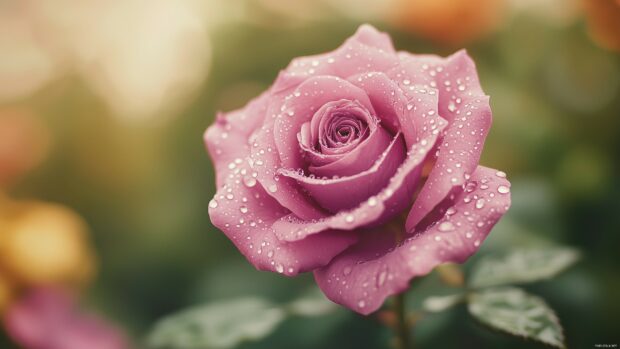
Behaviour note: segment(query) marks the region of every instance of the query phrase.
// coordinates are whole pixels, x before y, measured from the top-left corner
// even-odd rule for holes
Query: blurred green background
[[[583,1],[336,1],[237,0],[231,1],[13,1],[0,1],[0,113],[22,113],[38,120],[49,136],[41,163],[5,189],[13,199],[32,198],[61,203],[78,212],[89,223],[99,264],[98,276],[84,295],[86,304],[126,330],[138,343],[157,319],[186,306],[242,295],[259,295],[280,303],[295,298],[313,284],[311,275],[290,279],[254,270],[227,239],[210,224],[206,208],[215,190],[213,169],[202,142],[202,134],[217,112],[238,108],[266,88],[293,57],[333,50],[366,21],[391,34],[398,50],[447,55],[464,46],[476,61],[482,85],[491,100],[494,119],[481,164],[506,171],[512,183],[513,207],[485,242],[481,255],[515,247],[557,243],[579,248],[584,256],[576,266],[553,280],[527,287],[545,299],[559,314],[570,348],[588,348],[597,343],[620,343],[620,252],[620,57],[614,48],[620,38],[613,22],[606,29],[597,6],[620,7],[612,0]],[[388,348],[391,334],[374,318],[364,318],[342,308],[327,318],[290,320],[264,342],[243,344],[243,348]],[[464,306],[423,320],[414,332],[419,348],[536,348],[540,345],[495,333],[469,320]]]

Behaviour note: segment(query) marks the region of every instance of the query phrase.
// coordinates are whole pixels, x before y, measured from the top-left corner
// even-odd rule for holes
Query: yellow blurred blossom
[[[13,203],[3,209],[0,221],[0,267],[23,286],[55,285],[79,286],[91,280],[95,270],[93,251],[88,240],[86,223],[76,213],[65,207],[59,205],[34,201],[22,201]]]

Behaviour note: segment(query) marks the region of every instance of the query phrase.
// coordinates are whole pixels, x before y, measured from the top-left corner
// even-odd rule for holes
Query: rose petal
[[[390,142],[390,134],[374,121],[367,130],[370,134],[363,140],[355,143],[352,151],[336,154],[324,154],[311,147],[313,142],[311,138],[309,123],[303,124],[301,130],[298,134],[298,139],[300,147],[303,151],[307,162],[311,164],[308,168],[310,173],[316,176],[344,176],[353,175],[368,169],[374,164],[381,154],[386,149]]]
[[[318,219],[305,219],[294,214],[277,221],[274,225],[278,238],[287,241],[295,241],[328,229],[347,230],[353,230],[357,228],[372,225],[380,225],[409,206],[416,190],[416,185],[423,164],[429,151],[434,148],[438,136],[448,123],[436,114],[426,114],[418,128],[420,140],[409,149],[407,157],[388,184],[378,194],[351,210],[346,210],[332,216]],[[420,89],[411,90],[414,100],[430,98],[437,98],[431,89]]]
[[[495,224],[510,206],[509,183],[504,177],[503,173],[488,168],[478,167],[466,185],[470,187],[455,197],[452,206],[441,219],[421,233],[408,238],[401,244],[396,244],[397,235],[404,233],[393,228],[377,228],[364,234],[360,242],[338,256],[326,267],[315,271],[315,279],[328,298],[362,314],[368,314],[377,310],[389,296],[403,291],[409,287],[410,280],[415,277],[427,274],[437,265],[448,262],[462,263],[477,251],[480,245]]]
[[[388,76],[399,84],[403,90],[407,91],[407,80],[419,85],[435,88],[439,91],[440,114],[448,116],[454,114],[458,108],[457,98],[481,96],[485,95],[480,84],[475,64],[465,50],[461,50],[445,58],[434,55],[417,55],[402,51],[398,53],[400,64],[387,72]],[[450,102],[455,103],[454,108],[450,107]]]
[[[253,177],[246,177],[252,171],[246,162],[238,166],[225,180],[225,185],[219,189],[214,198],[209,205],[209,213],[212,223],[226,234],[244,256],[258,269],[278,272],[292,275],[317,268],[326,264],[337,254],[356,241],[356,236],[332,231],[317,235],[299,242],[290,243],[281,241],[277,239],[271,226],[277,220],[290,213],[268,194],[264,190]]]
[[[352,37],[348,39],[347,43],[353,42],[355,41],[370,47],[374,47],[387,52],[392,53],[394,52],[393,44],[389,35],[385,33],[379,31],[371,25],[367,24],[362,24],[357,30],[355,34]]]
[[[399,53],[401,66],[390,71],[388,75],[400,84],[407,94],[405,83],[406,78],[439,90],[439,114],[450,122],[441,141],[436,162],[407,219],[406,228],[409,232],[450,193],[453,188],[463,185],[469,175],[476,169],[491,122],[491,112],[487,97],[481,88],[474,63],[464,49],[444,59],[431,55],[414,55],[403,52]]]
[[[216,120],[206,131],[204,135],[204,140],[214,165],[216,174],[216,185],[221,186],[229,171],[227,167],[237,159],[237,162],[247,157],[250,151],[248,140],[250,133],[257,128],[264,121],[264,117],[270,93],[266,92],[249,102],[244,108],[226,113],[218,113]]]
[[[247,161],[247,157],[250,152],[248,131],[253,129],[251,123],[247,128],[242,126],[244,122],[254,122],[264,114],[264,104],[260,103],[266,97],[261,97],[258,101],[250,103],[245,109],[225,114],[219,114],[216,122],[207,129],[204,137],[206,145],[214,163],[216,175],[216,186],[221,187],[225,182],[227,177],[241,164]],[[311,218],[325,215],[311,203],[306,200],[303,194],[299,192],[294,182],[288,183],[284,180],[280,185],[285,191],[298,193],[290,196],[283,196],[282,201],[296,213],[302,217]],[[273,140],[267,136],[259,134],[259,137],[255,137],[251,142],[255,144],[259,142],[270,144],[269,148],[274,149]],[[260,171],[247,170],[243,180],[256,182]],[[260,168],[261,161],[254,166]]]
[[[406,228],[409,232],[450,193],[453,188],[463,185],[478,164],[486,136],[491,124],[491,113],[487,97],[483,96],[464,103],[461,109],[462,113],[456,118],[451,123],[446,129],[444,136],[438,149],[438,154],[435,164],[419,194],[407,219]]]
[[[439,111],[437,90],[430,87],[417,85],[410,81],[405,81],[401,87],[391,80],[386,74],[378,72],[372,72],[351,77],[349,81],[358,86],[366,92],[377,114],[385,126],[393,130],[398,130],[404,134],[407,147],[411,147],[414,143],[418,142],[423,134],[422,128],[426,118],[435,119]],[[407,96],[403,91],[407,90]],[[422,90],[426,92],[417,93]]]
[[[384,71],[398,65],[399,61],[395,54],[389,37],[370,26],[365,25],[359,28],[355,35],[347,40],[342,46],[333,52],[316,56],[297,58],[279,75],[271,90],[271,104],[274,108],[267,112],[267,118],[275,118],[281,107],[288,90],[298,85],[309,76],[327,75],[340,76],[345,78],[354,74],[375,70]],[[299,217],[305,219],[315,219],[325,217],[325,213],[315,208],[313,202],[304,197],[294,182],[287,180],[277,183],[274,177],[273,168],[280,165],[278,158],[272,153],[266,155],[266,159],[257,159],[259,163],[268,164],[263,168],[255,167],[259,180],[268,193]],[[275,144],[269,125],[264,125],[260,135],[254,139],[255,143],[260,145],[267,149],[275,149]],[[299,153],[287,153],[284,158],[298,159]],[[292,160],[288,167],[294,167],[299,164],[300,160]]]
[[[378,124],[378,119],[376,118],[358,102],[344,99],[346,100],[333,101],[325,103],[312,117],[310,121],[310,128],[312,143],[319,145],[320,150],[322,154],[339,155],[344,154],[357,146],[368,134],[376,129]],[[337,128],[343,125],[347,125],[358,132],[357,137],[351,140],[351,133],[347,138],[346,144],[336,139],[340,137],[337,132]],[[346,113],[346,117],[341,115]]]
[[[336,178],[326,178],[308,177],[295,171],[285,171],[279,172],[284,176],[294,179],[323,207],[332,212],[338,212],[345,209],[351,209],[378,192],[387,185],[390,179],[405,158],[405,147],[400,134],[391,141],[385,131],[379,130],[374,134],[383,135],[383,139],[366,153],[361,151],[365,148],[361,146],[342,160],[325,166],[335,167],[333,165],[342,166],[343,170],[357,169],[359,157],[366,156],[372,159],[377,159],[372,167],[352,175]],[[369,154],[378,149],[380,154],[373,156]],[[347,173],[335,169],[333,173]]]
[[[296,182],[288,178],[278,179],[276,171],[280,168],[298,168],[303,165],[297,140],[297,134],[301,129],[302,124],[309,121],[317,107],[329,101],[344,99],[356,100],[373,113],[370,102],[363,91],[346,81],[335,77],[324,77],[320,76],[307,80],[296,88],[294,93],[289,90],[281,92],[276,96],[272,95],[270,105],[267,111],[267,122],[252,136],[251,158],[253,171],[257,174],[256,178],[272,197],[299,217],[305,219],[315,219],[325,217],[325,213],[320,210],[300,189]],[[293,118],[289,115],[288,111],[293,111]],[[299,92],[298,98],[294,95]]]
[[[373,27],[369,25],[362,25],[353,36],[346,40],[344,44],[335,50],[328,53],[304,57],[295,58],[286,69],[286,72],[295,76],[307,77],[323,75],[337,76],[345,79],[353,75],[373,71],[386,71],[398,65],[398,59],[395,54],[393,46],[390,38],[387,34],[379,32]]]
[[[327,164],[319,166],[310,166],[308,171],[318,177],[349,176],[353,176],[367,170],[381,158],[381,154],[386,150],[391,142],[391,138],[388,132],[381,127],[377,127],[372,131],[371,135],[354,149]]]
[[[304,220],[294,215],[289,215],[277,221],[274,225],[278,238],[287,241],[296,241],[328,229],[347,230],[353,230],[360,227],[381,225],[395,215],[401,212],[409,206],[416,190],[416,184],[424,162],[429,152],[435,145],[439,134],[446,125],[446,121],[434,114],[426,118],[421,129],[423,133],[420,142],[416,143],[407,153],[407,157],[386,186],[378,194],[351,210],[345,210],[326,218],[310,220]],[[423,94],[428,93],[428,91],[417,90],[416,93]]]
[[[370,101],[364,91],[347,81],[333,76],[319,76],[310,78],[297,87],[292,94],[286,97],[284,103],[275,120],[274,127],[274,137],[276,146],[280,156],[282,168],[300,168],[304,165],[299,155],[299,149],[297,139],[297,134],[305,123],[312,121],[316,111],[327,103],[343,100],[354,101],[358,103],[372,115],[376,115]],[[318,128],[318,125],[311,125],[311,137],[314,132],[312,128]],[[319,137],[316,134],[313,138]]]
[[[252,154],[248,160],[250,164],[252,175],[268,193],[271,196],[279,203],[291,211],[296,215],[304,219],[314,219],[325,217],[326,213],[321,210],[316,203],[310,200],[297,184],[296,182],[286,177],[280,178],[276,171],[280,168],[278,155],[275,151],[275,143],[269,127],[261,127],[258,132],[254,133],[251,141],[252,145]]]

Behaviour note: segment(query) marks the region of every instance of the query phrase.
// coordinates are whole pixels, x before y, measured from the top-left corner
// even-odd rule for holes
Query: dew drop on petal
[[[481,209],[483,208],[485,204],[485,200],[483,199],[478,199],[476,202],[475,206],[477,209]]]
[[[216,208],[218,207],[218,203],[215,199],[211,199],[213,200],[210,200],[209,205],[210,208]]]
[[[376,206],[378,202],[377,203],[377,198],[373,196],[368,199],[368,205],[372,207]]]
[[[502,185],[500,185],[497,189],[498,192],[502,194],[506,194],[510,192],[510,188],[506,186]]]
[[[384,284],[387,278],[387,271],[383,270],[377,277],[377,286],[380,287]]]
[[[439,225],[438,230],[442,232],[446,232],[451,231],[455,229],[454,225],[450,222],[443,222]]]
[[[465,186],[465,191],[469,193],[474,191],[476,187],[476,183],[474,182],[468,182]]]
[[[270,185],[269,184],[268,190],[272,193],[278,192],[277,191],[278,189],[276,184],[275,183]]]
[[[243,181],[245,185],[245,186],[250,187],[250,188],[255,186],[257,182],[255,178],[251,177],[244,177]]]

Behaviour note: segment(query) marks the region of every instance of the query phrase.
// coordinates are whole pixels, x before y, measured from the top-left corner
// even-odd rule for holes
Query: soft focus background
[[[307,291],[312,286],[312,275],[292,279],[255,271],[224,236],[211,225],[206,208],[214,192],[214,171],[202,144],[202,134],[218,111],[238,108],[267,87],[293,57],[332,50],[366,21],[391,34],[398,50],[447,55],[464,46],[476,62],[483,88],[491,97],[494,120],[481,163],[506,171],[512,183],[513,207],[484,244],[481,254],[521,246],[569,245],[580,249],[584,255],[577,265],[553,280],[527,286],[554,307],[564,326],[569,348],[589,348],[598,343],[620,343],[620,161],[620,2],[613,0],[226,0],[44,0],[0,0],[0,290],[0,309],[8,306],[33,287],[62,283],[80,295],[81,310],[98,315],[138,347],[157,319],[186,306],[241,296],[258,296],[284,303]],[[242,348],[385,348],[392,334],[374,317],[366,319],[343,308],[327,317],[289,320],[261,343],[243,343]],[[420,348],[537,348],[543,346],[493,332],[468,319],[465,307],[426,318],[416,329],[416,341]],[[0,333],[0,348],[14,348],[7,336]],[[46,229],[57,235],[46,240]],[[418,294],[411,292],[414,305]]]

